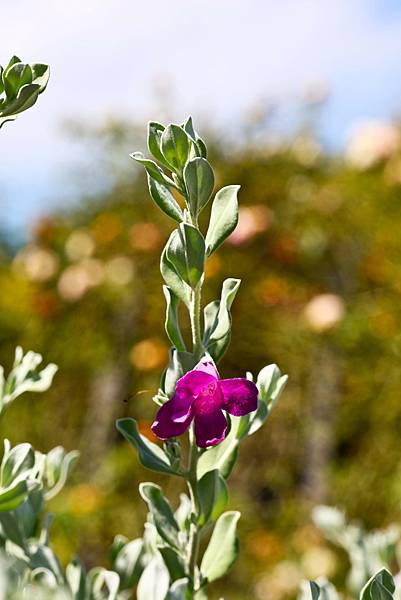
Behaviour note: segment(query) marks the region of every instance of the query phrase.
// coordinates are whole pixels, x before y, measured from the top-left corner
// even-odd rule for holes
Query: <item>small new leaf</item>
[[[165,159],[172,169],[179,174],[181,174],[188,158],[190,149],[190,140],[186,132],[178,125],[174,124],[170,124],[164,130],[161,137],[161,150]]]

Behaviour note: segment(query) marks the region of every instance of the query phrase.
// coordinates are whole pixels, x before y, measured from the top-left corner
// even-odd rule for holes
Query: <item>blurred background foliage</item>
[[[208,261],[205,302],[218,297],[222,280],[232,275],[244,280],[233,308],[233,342],[220,367],[224,377],[242,376],[247,368],[255,373],[266,364],[276,362],[291,378],[284,395],[262,432],[243,447],[238,468],[231,480],[231,506],[242,510],[240,530],[242,555],[223,588],[227,598],[292,598],[302,577],[328,576],[341,587],[346,570],[345,555],[338,554],[311,523],[311,508],[321,502],[344,507],[351,518],[359,517],[370,528],[400,520],[401,492],[400,428],[401,280],[401,143],[397,125],[371,122],[357,129],[342,156],[326,153],[311,125],[310,105],[296,130],[283,136],[271,135],[269,117],[260,113],[227,134],[198,127],[211,149],[211,162],[216,172],[216,189],[227,184],[241,184],[239,225],[225,246]],[[166,362],[168,345],[163,326],[165,308],[158,262],[171,224],[150,200],[143,171],[127,158],[128,151],[145,150],[144,126],[115,120],[93,129],[69,122],[67,131],[88,150],[88,164],[69,166],[68,174],[77,181],[74,203],[32,225],[29,241],[17,247],[7,230],[1,233],[0,298],[0,363],[9,368],[16,344],[36,351],[61,367],[51,390],[40,397],[28,396],[9,409],[2,434],[14,444],[27,440],[44,453],[55,445],[80,449],[81,457],[72,483],[50,505],[55,514],[53,538],[56,550],[65,561],[77,550],[87,565],[107,564],[109,546],[117,532],[130,537],[141,535],[145,510],[137,491],[137,484],[148,477],[134,453],[115,431],[114,420],[128,415],[139,419],[142,431],[148,436],[155,407],[151,400]],[[158,477],[168,493],[179,493],[176,482]]]

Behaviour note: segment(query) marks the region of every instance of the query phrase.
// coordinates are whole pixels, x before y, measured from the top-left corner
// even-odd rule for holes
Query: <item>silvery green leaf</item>
[[[300,592],[298,596],[298,600],[319,600],[320,596],[320,587],[316,582],[312,581],[302,581],[300,588]]]
[[[141,463],[148,469],[169,474],[177,474],[172,468],[165,454],[161,448],[155,444],[151,442],[144,436],[139,433],[137,427],[135,420],[130,418],[124,418],[118,420],[116,424],[117,428],[125,438],[138,452]]]
[[[157,182],[163,185],[171,186],[175,186],[174,182],[164,174],[162,170],[155,162],[150,159],[146,158],[141,152],[134,152],[128,156],[143,166],[150,177]]]
[[[267,404],[276,402],[284,387],[287,380],[287,376],[282,376],[279,368],[274,363],[263,368],[258,374],[256,384],[259,391],[259,398],[267,403]]]
[[[63,447],[59,446],[54,448],[46,455],[45,462],[45,482],[47,490],[44,495],[46,500],[48,500],[54,497],[62,490],[80,455],[78,451],[71,451],[67,453]]]
[[[151,560],[145,568],[138,583],[137,592],[137,600],[165,600],[170,584],[170,579],[168,570],[163,561],[159,552]]]
[[[164,157],[174,172],[181,173],[189,156],[190,148],[190,140],[186,132],[178,125],[174,124],[170,124],[163,130],[161,138],[161,150]]]
[[[66,577],[67,583],[73,595],[73,600],[86,600],[86,575],[84,566],[78,558],[76,558],[69,563],[66,568]]]
[[[17,94],[19,89],[24,85],[32,83],[32,72],[31,67],[27,64],[20,63],[16,63],[9,69],[8,69],[3,78],[5,91],[8,98],[11,99],[15,98]]]
[[[218,362],[224,354],[229,344],[231,337],[231,326],[232,322],[230,310],[234,299],[241,283],[240,279],[229,278],[224,281],[222,286],[221,299],[210,303],[204,308],[204,319],[205,327],[203,341],[205,347],[215,362]]]
[[[0,377],[0,386],[1,384],[0,395],[3,407],[25,392],[39,392],[46,391],[50,386],[57,370],[57,366],[51,363],[45,367],[42,371],[38,371],[38,367],[42,361],[42,355],[29,351],[24,355],[21,347],[17,347],[15,355],[15,359],[13,367],[5,382],[3,376]]]
[[[159,162],[168,167],[169,165],[162,153],[161,148],[161,140],[162,134],[165,129],[164,125],[157,122],[150,121],[148,124],[147,140],[148,150]]]
[[[160,268],[161,273],[167,285],[175,294],[179,298],[183,301],[186,306],[190,306],[191,296],[191,289],[189,285],[182,280],[174,266],[168,258],[167,254],[167,250],[171,242],[172,237],[175,233],[173,231],[161,255]]]
[[[29,575],[30,581],[38,583],[48,590],[56,590],[58,586],[57,578],[55,576],[50,570],[44,567],[37,567],[31,571]]]
[[[257,378],[256,384],[259,391],[258,407],[256,411],[248,416],[249,422],[249,426],[247,431],[248,435],[251,435],[260,429],[266,420],[272,409],[275,405],[288,380],[288,375],[282,376],[280,371],[277,365],[273,364],[265,367],[261,370]]]
[[[191,513],[192,507],[191,502],[189,498],[186,494],[182,493],[180,495],[180,503],[177,509],[174,514],[174,516],[179,526],[180,530],[186,530],[188,526],[189,522],[189,518]]]
[[[144,544],[142,539],[136,539],[129,542],[123,543],[117,554],[114,558],[112,565],[114,571],[117,572],[120,578],[120,589],[127,589],[136,585],[139,579],[145,565],[145,559]]]
[[[26,499],[28,495],[28,491],[35,485],[33,482],[21,481],[15,482],[17,483],[12,483],[9,487],[0,490],[0,512],[6,512],[14,510],[20,506]]]
[[[203,237],[199,230],[192,226],[186,223],[181,223],[178,229],[173,232],[166,247],[166,257],[173,267],[181,280],[187,284],[193,289],[197,286],[204,272],[205,253],[205,242]]]
[[[1,464],[0,477],[0,484],[2,488],[6,488],[11,484],[28,478],[35,463],[35,453],[31,445],[27,443],[19,444],[12,449],[9,442],[6,438],[4,441],[4,452]]]
[[[147,504],[150,512],[153,518],[153,521],[159,535],[164,540],[171,546],[177,549],[179,548],[178,534],[179,528],[169,504],[165,498],[160,487],[150,482],[140,483],[139,489],[141,496]]]
[[[148,521],[145,522],[144,527],[143,540],[145,557],[153,556],[158,553],[158,546],[160,539],[157,532],[156,528],[153,523]],[[151,515],[148,513],[148,519],[151,519]]]
[[[237,196],[240,186],[236,185],[231,185],[223,188],[217,193],[213,202],[212,207],[209,225],[206,237],[206,247],[208,255],[212,254],[234,230],[238,222],[238,203]]]
[[[5,68],[3,74],[3,78],[5,77],[14,64],[22,62],[20,58],[17,56],[15,55],[14,54]]]
[[[192,216],[196,218],[208,202],[213,191],[214,185],[214,174],[210,165],[206,159],[197,157],[187,162],[184,171],[184,180],[188,194],[188,201]]]
[[[218,579],[227,573],[237,558],[239,550],[239,545],[236,531],[237,523],[241,514],[236,511],[229,511],[222,514],[217,521],[207,548],[203,557],[201,564],[201,575],[206,578],[208,582],[212,582]]]
[[[203,584],[201,588],[195,592],[194,596],[194,600],[208,600],[208,597],[207,588],[206,584]],[[221,598],[220,598],[220,600],[225,600]]]
[[[186,570],[184,561],[182,557],[179,552],[175,550],[172,547],[164,546],[159,548],[160,553],[162,556],[165,564],[169,572],[171,581],[181,580],[186,574]]]
[[[231,427],[229,433],[221,443],[208,449],[201,454],[198,461],[197,472],[198,480],[202,478],[204,474],[214,469],[218,469],[223,477],[227,479],[231,473],[237,457],[241,431],[241,417],[230,416]]]
[[[1,107],[1,113],[2,117],[8,117],[13,116],[26,110],[35,104],[40,93],[40,86],[36,84],[32,83],[23,86],[19,89],[16,96]]]
[[[192,140],[194,148],[193,149],[196,155],[200,157],[207,158],[207,149],[205,144],[203,140],[199,136],[195,130],[193,124],[192,118],[190,115],[182,126]]]
[[[206,145],[203,139],[199,137],[197,137],[197,146],[199,150],[200,156],[204,157],[202,158],[207,158],[208,154]]]
[[[198,489],[200,506],[201,508],[199,522],[199,526],[204,526],[209,520],[214,521],[220,516],[226,507],[228,499],[228,492],[227,485],[224,479],[221,475],[218,469],[214,469],[205,473],[198,483]]]
[[[360,594],[360,600],[391,600],[394,598],[395,586],[393,578],[390,572],[387,569],[383,568],[374,575],[371,578],[365,585]]]
[[[109,571],[100,567],[96,567],[89,572],[88,577],[88,581],[90,593],[90,600],[117,600],[119,587],[119,578],[118,574],[112,571]]]
[[[300,588],[300,592],[297,600],[340,600],[340,597],[335,587],[329,582],[324,578],[320,578],[315,581],[302,581]]]
[[[44,507],[43,493],[38,482],[27,480],[28,492],[24,502],[14,509],[13,513],[25,538],[32,538],[37,532],[39,519]],[[47,516],[44,520],[44,529],[42,530],[43,536],[46,536],[46,527],[49,523]]]
[[[170,397],[174,394],[177,382],[181,377],[195,366],[196,362],[193,354],[186,352],[180,352],[175,349],[177,348],[171,348],[169,352],[169,363],[165,373],[164,384],[164,392]]]
[[[163,292],[167,303],[165,325],[166,332],[173,346],[179,351],[186,352],[186,346],[181,334],[177,312],[179,304],[179,299],[173,291],[167,286],[163,286]]]
[[[15,556],[17,554],[9,550],[7,545],[9,542],[21,549],[24,555],[28,556],[29,552],[22,525],[14,512],[10,512],[0,512],[0,530],[1,536],[7,540],[6,545],[6,549],[7,553]]]
[[[32,75],[32,82],[37,85],[38,85],[40,90],[39,93],[42,93],[46,87],[49,79],[50,73],[50,69],[48,65],[40,63],[35,63],[31,65]]]
[[[186,600],[187,596],[188,585],[189,581],[188,578],[182,578],[174,582],[170,588],[166,597],[166,600]]]
[[[251,435],[253,434],[261,428],[266,420],[270,412],[270,407],[262,400],[258,400],[258,405],[257,410],[253,413],[246,415],[248,424],[244,433]]]
[[[196,137],[197,137],[196,133],[194,129],[192,117],[188,116],[186,120],[181,126],[183,128],[193,141],[196,141]]]
[[[34,541],[29,543],[29,550],[30,566],[32,569],[39,568],[45,568],[52,572],[58,583],[62,583],[64,579],[60,562],[50,547],[39,542]]]
[[[169,188],[165,183],[161,183],[148,174],[148,181],[149,191],[151,196],[155,202],[163,212],[176,221],[180,223],[183,219],[183,213],[178,203]]]

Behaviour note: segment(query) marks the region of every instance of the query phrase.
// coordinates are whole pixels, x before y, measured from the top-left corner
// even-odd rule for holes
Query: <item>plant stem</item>
[[[190,439],[190,459],[188,479],[188,485],[190,493],[192,507],[189,542],[188,567],[188,574],[190,578],[191,591],[194,592],[196,590],[198,582],[196,580],[196,570],[200,538],[197,520],[198,521],[200,510],[197,483],[197,471],[198,451],[195,440],[193,426],[192,426],[189,433]]]
[[[192,597],[198,586],[197,576],[196,572],[200,538],[200,531],[198,527],[198,522],[200,514],[197,473],[198,449],[196,445],[194,430],[194,425],[192,425],[189,432],[189,442],[190,444],[189,457],[188,483],[190,494],[192,507],[189,539],[188,568]],[[203,349],[200,323],[202,278],[196,287],[192,292],[191,304],[189,309],[191,325],[193,348],[193,354],[196,361],[200,360],[203,353]]]
[[[190,311],[191,327],[192,332],[193,352],[194,356],[197,361],[201,358],[203,351],[200,323],[201,295],[201,286],[202,284],[200,280],[197,286],[192,292]]]

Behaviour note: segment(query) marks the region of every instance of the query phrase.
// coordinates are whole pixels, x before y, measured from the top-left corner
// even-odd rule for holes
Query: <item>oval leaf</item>
[[[161,488],[155,484],[146,482],[140,484],[139,489],[141,496],[147,504],[150,512],[153,518],[154,524],[161,538],[165,540],[169,545],[177,549],[179,548],[178,537],[179,528],[169,504],[163,495]]]
[[[239,545],[236,531],[237,523],[241,514],[236,511],[228,511],[219,517],[217,521],[208,546],[203,557],[201,565],[201,574],[210,582],[214,581],[226,574],[236,560],[239,550]]]
[[[172,344],[178,351],[185,352],[186,348],[185,343],[182,337],[179,324],[177,310],[178,312],[179,299],[173,291],[167,286],[163,286],[163,290],[166,300],[167,306],[166,310],[165,329],[168,336]]]
[[[196,218],[208,202],[213,191],[215,179],[213,171],[210,165],[206,159],[197,157],[189,161],[186,165],[184,171],[184,180],[187,190],[190,210],[193,217]]]
[[[148,174],[148,185],[150,194],[152,198],[162,211],[177,222],[181,222],[183,218],[183,213],[178,203],[167,185],[158,181]]]
[[[188,158],[190,147],[190,141],[186,132],[178,125],[174,124],[169,124],[163,132],[161,138],[161,150],[165,159],[173,170],[179,173],[181,173]]]
[[[208,255],[212,254],[234,230],[238,222],[238,203],[237,196],[240,186],[236,185],[232,185],[222,188],[216,195],[212,207],[210,221],[206,237],[206,246]]]
[[[210,520],[215,521],[225,509],[228,499],[228,491],[225,481],[216,468],[214,470],[207,472],[201,479],[198,484],[199,500],[200,501],[201,513],[199,521],[199,526],[203,526]]]
[[[168,571],[159,553],[153,557],[144,570],[139,581],[137,589],[137,600],[165,600],[167,594],[169,589],[170,580]]]
[[[163,278],[166,283],[173,291],[184,303],[187,306],[189,306],[191,297],[191,288],[181,279],[174,266],[167,257],[167,250],[171,242],[171,235],[161,255],[160,270]]]
[[[166,166],[168,166],[168,164],[162,153],[161,148],[161,137],[163,132],[165,128],[161,123],[155,122],[150,121],[148,124],[147,141],[148,148],[150,153],[160,162]]]
[[[182,280],[194,289],[200,280],[204,272],[205,252],[205,242],[203,237],[199,230],[188,224],[182,223],[178,229],[173,233],[166,248],[166,256]]]

